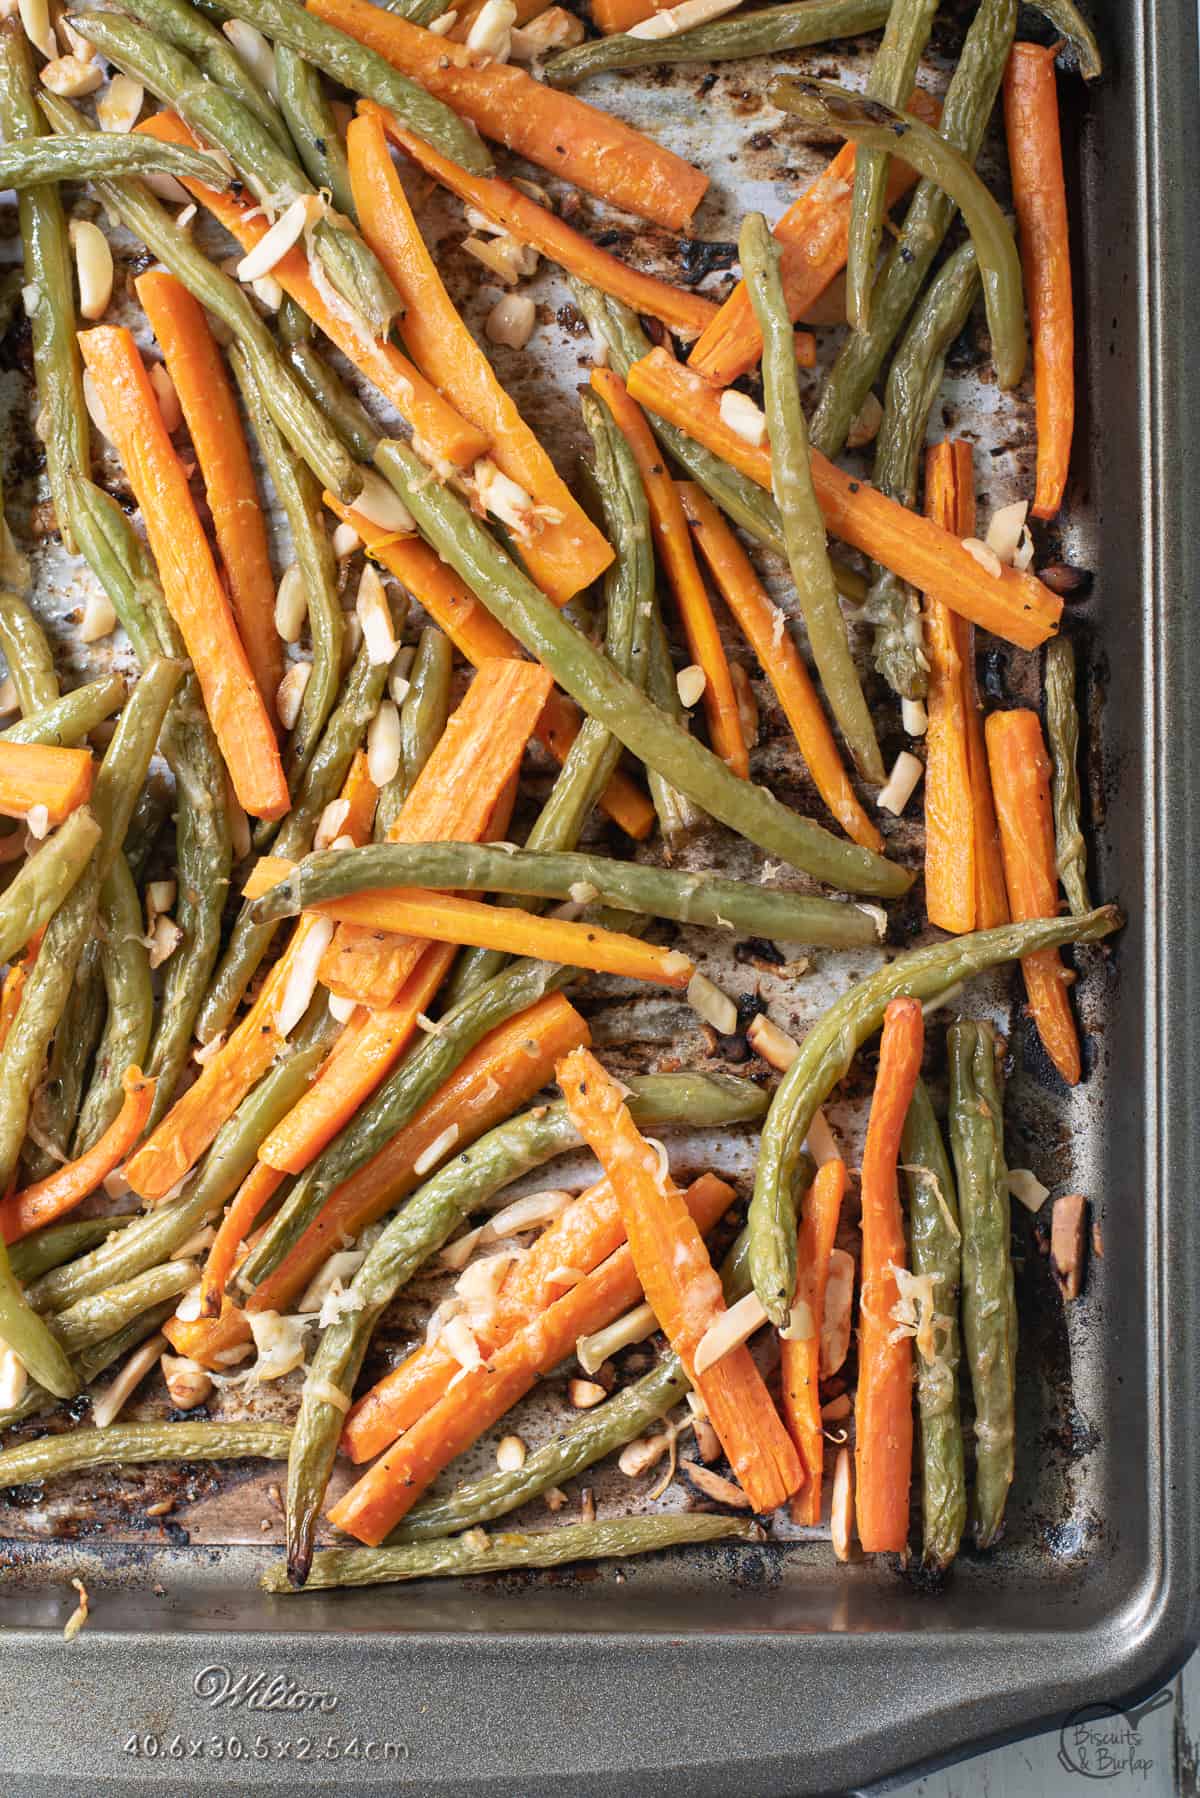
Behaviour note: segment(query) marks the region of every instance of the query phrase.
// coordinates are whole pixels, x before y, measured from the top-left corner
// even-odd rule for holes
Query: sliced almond
[[[751,1500],[740,1486],[699,1463],[683,1460],[682,1470],[689,1481],[708,1497],[731,1508],[746,1510],[751,1509]]]
[[[96,101],[97,117],[102,130],[112,133],[129,133],[137,123],[144,103],[145,91],[142,83],[126,75],[118,73],[112,76],[105,91]]]

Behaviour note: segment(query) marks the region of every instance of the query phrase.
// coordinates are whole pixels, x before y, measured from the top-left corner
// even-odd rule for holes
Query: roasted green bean
[[[76,1122],[91,1065],[102,1035],[106,1013],[106,993],[102,975],[99,941],[94,937],[84,947],[51,1044],[45,1072],[35,1089],[21,1161],[21,1179],[27,1184],[49,1177],[67,1158],[67,1150]]]
[[[955,214],[955,202],[932,181],[924,178],[917,186],[897,238],[872,289],[869,328],[849,334],[825,382],[810,427],[811,442],[827,456],[837,457],[895,338],[916,300]],[[940,126],[941,137],[970,163],[975,160],[998,93],[1016,28],[1017,0],[982,0],[964,40],[962,53],[947,89]]]
[[[798,0],[698,26],[665,39],[646,39],[623,33],[592,40],[548,58],[544,66],[544,78],[555,87],[572,86],[589,75],[666,64],[727,61],[777,54],[871,31],[886,23],[892,0]]]
[[[1070,45],[1080,74],[1086,82],[1099,77],[1104,70],[1099,46],[1092,30],[1072,0],[1030,0],[1034,10],[1041,13]]]
[[[847,319],[853,329],[864,329],[868,321],[870,295],[882,233],[889,159],[885,151],[859,146],[855,160],[846,267]],[[937,0],[896,0],[889,14],[867,78],[865,96],[899,109],[906,104],[937,8]]]
[[[926,1002],[988,969],[1041,949],[1073,942],[1103,940],[1123,922],[1116,906],[1105,906],[1080,917],[1033,920],[968,934],[907,952],[845,992],[808,1031],[798,1055],[778,1086],[763,1130],[755,1187],[749,1214],[751,1260],[754,1288],[772,1320],[785,1324],[795,1287],[796,1247],[792,1199],[795,1163],[816,1111],[849,1068],[858,1047],[880,1026],[887,1003],[896,996],[910,995]]]
[[[933,1359],[927,1358],[919,1338],[916,1347],[916,1391],[920,1438],[921,1505],[925,1564],[943,1571],[957,1554],[966,1518],[963,1436],[959,1412],[958,1373],[960,1346],[958,1318],[961,1275],[961,1238],[956,1191],[942,1135],[925,1084],[918,1080],[906,1119],[902,1143],[902,1163],[907,1185],[911,1266],[915,1276],[933,1276]]]
[[[469,1577],[516,1568],[552,1567],[575,1561],[629,1556],[730,1538],[758,1544],[766,1537],[757,1523],[725,1514],[660,1514],[562,1526],[532,1533],[504,1532],[478,1542],[473,1535],[403,1547],[323,1550],[312,1558],[306,1590],[349,1587],[446,1576]],[[297,1590],[284,1565],[275,1562],[261,1577],[264,1590],[278,1595]]]
[[[1076,701],[1075,651],[1069,638],[1060,634],[1046,645],[1044,679],[1047,734],[1053,762],[1053,802],[1056,842],[1057,870],[1072,912],[1080,916],[1090,908],[1086,876],[1087,856],[1080,818],[1081,797],[1078,771],[1079,717]]]
[[[59,1398],[71,1398],[78,1389],[79,1382],[63,1347],[43,1321],[34,1311],[18,1285],[10,1264],[7,1246],[0,1237],[0,1341],[15,1353],[35,1381]]]
[[[94,729],[120,709],[126,698],[125,682],[119,674],[112,673],[73,690],[0,732],[0,741],[41,744],[54,747],[77,746]]]
[[[48,1327],[67,1354],[115,1333],[144,1311],[188,1290],[197,1280],[196,1264],[191,1261],[174,1261],[150,1268],[123,1282],[82,1298],[55,1314]]]
[[[172,1298],[136,1317],[121,1330],[79,1350],[71,1361],[82,1388],[88,1385],[133,1349],[152,1336],[175,1310],[176,1300]],[[17,1406],[0,1413],[0,1432],[27,1418],[56,1408],[59,1399],[37,1383],[31,1380]]]
[[[321,74],[299,51],[280,42],[275,46],[275,64],[280,108],[298,154],[315,188],[328,191],[337,210],[353,221],[356,217],[347,157],[340,130],[324,91]]]
[[[892,362],[875,452],[874,483],[878,489],[909,508],[916,506],[921,458],[929,415],[940,389],[946,351],[964,327],[976,297],[979,271],[973,243],[961,246],[943,266],[913,318]],[[924,699],[928,686],[926,658],[923,654],[918,599],[912,588],[886,568],[876,567],[865,605],[865,618],[875,626],[875,666],[898,695],[911,700]]]
[[[990,1025],[963,1020],[950,1027],[950,1137],[957,1178],[962,1238],[962,1322],[964,1347],[974,1398],[976,1459],[972,1523],[978,1548],[992,1546],[1000,1531],[1014,1468],[1015,1434],[1015,1370],[1017,1331],[1014,1280],[1010,1245],[1011,1221],[1003,1143],[1003,1121],[996,1066],[996,1042]]]
[[[132,1221],[131,1214],[80,1220],[72,1218],[62,1224],[51,1224],[11,1245],[9,1251],[12,1273],[23,1286],[28,1286],[42,1275],[98,1245]]]
[[[199,180],[220,190],[229,186],[229,177],[213,157],[187,147],[164,143],[145,136],[118,136],[106,133],[89,140],[74,141],[44,137],[23,138],[0,146],[0,183],[19,192],[45,183],[154,173]]]
[[[82,874],[100,837],[100,828],[89,808],[82,806],[70,814],[48,840],[31,855],[0,898],[0,963],[7,963],[53,915]]]
[[[142,934],[141,902],[126,856],[119,855],[101,887],[99,919],[101,928],[100,967],[107,1000],[107,1016],[94,1061],[91,1083],[79,1114],[72,1147],[77,1157],[90,1148],[119,1113],[123,1098],[122,1083],[126,1069],[145,1063],[153,1029],[154,1000],[148,954]]]
[[[423,628],[410,673],[409,686],[399,710],[401,746],[400,765],[395,776],[380,792],[374,823],[375,838],[382,842],[444,731],[450,713],[453,648],[445,634],[431,625]]]
[[[43,630],[23,597],[0,588],[0,643],[17,695],[18,703],[27,718],[38,714],[59,700],[59,689],[51,652]]]
[[[266,128],[282,150],[291,155],[294,147],[287,127],[271,97],[234,48],[227,37],[186,0],[129,0],[127,10],[152,28],[158,36],[188,56],[213,83],[236,96]]]
[[[783,525],[788,561],[820,679],[830,707],[858,767],[866,779],[881,784],[885,773],[874,727],[851,652],[827,549],[825,526],[812,483],[808,438],[796,372],[794,334],[779,271],[779,247],[760,213],[751,213],[744,219],[738,246],[746,286],[763,340],[763,386],[772,456],[772,487]]]
[[[256,1458],[283,1459],[287,1453],[291,1432],[284,1426],[271,1423],[243,1422],[178,1422],[161,1424],[117,1422],[103,1429],[78,1429],[20,1444],[0,1453],[0,1488],[35,1482],[102,1466]]]

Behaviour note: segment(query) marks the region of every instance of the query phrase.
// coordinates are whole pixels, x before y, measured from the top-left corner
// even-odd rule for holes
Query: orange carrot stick
[[[913,998],[898,998],[887,1006],[861,1175],[862,1238],[858,1384],[856,1399],[856,1496],[858,1533],[866,1552],[903,1551],[907,1542],[913,1437],[911,1337],[897,1330],[894,1312],[900,1298],[895,1269],[907,1269],[907,1250],[898,1189],[897,1165],[903,1126],[920,1068],[924,1036],[922,1006]]]
[[[595,924],[528,912],[518,907],[501,907],[450,893],[409,888],[353,893],[318,903],[312,911],[370,934],[381,932],[524,955],[683,990],[696,970],[688,956]],[[294,864],[281,858],[264,857],[244,890],[246,898],[258,897],[290,872]]]
[[[218,1131],[271,1064],[283,1042],[272,1019],[249,1014],[237,1027],[228,1041],[202,1071],[195,1083],[175,1102],[126,1167],[125,1174],[133,1191],[149,1202],[160,1201],[183,1179],[214,1139]]]
[[[700,487],[690,483],[678,484],[683,509],[719,591],[756,654],[780,702],[817,790],[835,818],[853,842],[879,852],[884,839],[858,800],[808,669],[780,612],[767,595],[748,556],[728,524]]]
[[[1036,490],[1031,513],[1042,520],[1054,517],[1061,505],[1068,472],[1074,420],[1074,331],[1068,221],[1054,63],[1058,47],[1019,42],[1012,46],[1004,77],[1003,104],[1013,193],[1033,340],[1037,439]]]
[[[201,1319],[217,1319],[221,1313],[225,1290],[237,1262],[238,1251],[264,1207],[282,1182],[285,1174],[259,1160],[247,1175],[225,1213],[209,1251],[202,1279],[200,1313]]]
[[[151,1109],[156,1082],[135,1067],[127,1070],[123,1079],[124,1098],[118,1116],[85,1155],[61,1167],[45,1179],[21,1191],[9,1194],[0,1204],[0,1235],[9,1245],[56,1220],[79,1205],[118,1166],[140,1136]]]
[[[262,697],[272,713],[283,670],[283,647],[274,620],[275,590],[263,507],[232,385],[202,306],[175,277],[163,268],[149,269],[134,284],[175,386],[201,471],[236,624]]]
[[[926,907],[929,920],[950,931],[990,928],[1008,921],[1009,913],[984,736],[983,715],[974,675],[973,629],[939,600],[927,595],[924,606],[924,634],[930,665],[925,802],[926,832]],[[975,535],[975,501],[971,446],[960,439],[931,446],[926,463],[926,514],[936,523],[959,539]]]
[[[309,0],[309,10],[375,51],[473,123],[487,137],[601,199],[677,232],[686,229],[708,185],[708,179],[690,164],[609,115],[568,94],[550,88],[515,66],[494,62],[362,0]]]
[[[655,543],[674,595],[691,656],[705,674],[704,703],[712,748],[743,779],[749,777],[749,760],[730,671],[703,579],[698,568],[680,498],[641,409],[632,401],[619,377],[609,368],[593,368],[590,382],[606,403],[637,462],[649,508]]]
[[[489,821],[497,799],[517,767],[553,683],[540,664],[507,660],[484,663],[454,714],[389,831],[389,841],[478,840]],[[342,924],[321,964],[321,979],[334,992],[375,1006],[391,1004],[418,961],[425,945],[419,940],[392,941],[370,930]]]
[[[490,659],[517,659],[522,649],[434,551],[419,538],[391,536],[327,493],[323,496],[331,511],[357,529],[371,555],[399,579],[450,638],[461,654],[477,668]],[[654,829],[655,815],[649,800],[627,776],[617,770],[598,803],[631,836],[641,841]],[[564,760],[583,722],[576,705],[555,688],[548,696],[534,733],[560,764]]]
[[[156,397],[132,335],[123,328],[99,326],[78,334],[83,358],[96,384],[117,450],[141,509],[167,604],[181,632],[240,805],[252,815],[270,820],[284,815],[290,803],[274,729],[235,627],[232,612],[190,494],[186,475],[163,424]]]
[[[490,443],[490,458],[502,472],[528,493],[533,504],[526,533],[520,539],[521,555],[533,579],[555,603],[562,604],[601,575],[613,559],[613,550],[570,492],[541,443],[521,415],[454,306],[419,229],[392,162],[379,116],[367,115],[352,120],[346,138],[351,181],[361,229],[406,306],[400,333],[417,363],[455,407]]]
[[[773,234],[782,246],[780,273],[790,314],[794,322],[807,312],[845,266],[856,159],[856,146],[846,142],[824,171],[800,194],[774,227]],[[744,281],[740,281],[690,352],[689,365],[711,384],[724,388],[757,365],[762,353],[762,339]],[[885,202],[888,210],[915,184],[916,172],[894,157],[890,160]],[[908,110],[932,125],[941,113],[939,103],[919,88],[911,95]]]
[[[718,313],[712,300],[635,270],[579,232],[557,214],[504,179],[475,176],[447,158],[400,123],[393,114],[367,100],[359,102],[359,112],[378,117],[389,137],[404,150],[422,170],[525,244],[607,294],[689,336],[705,330]]]
[[[561,994],[553,994],[489,1033],[409,1123],[352,1178],[336,1190],[284,1259],[247,1300],[246,1310],[285,1310],[333,1251],[389,1211],[421,1183],[414,1167],[424,1152],[452,1126],[459,1132],[455,1148],[462,1149],[532,1099],[549,1080],[560,1057],[589,1038],[585,1021]],[[213,1358],[251,1337],[240,1308],[226,1298],[219,1319],[187,1323],[170,1318],[163,1329],[178,1351],[209,1366],[221,1364]]]
[[[714,1428],[755,1512],[772,1511],[803,1484],[804,1470],[747,1348],[732,1349],[697,1376],[694,1355],[707,1329],[726,1309],[721,1287],[700,1234],[677,1188],[660,1166],[657,1152],[641,1135],[621,1097],[621,1089],[590,1052],[581,1048],[561,1062],[556,1074],[574,1123],[601,1163],[618,1197],[632,1258],[648,1301],[704,1402]]]
[[[388,341],[371,337],[346,310],[331,308],[313,282],[303,244],[298,244],[272,267],[271,276],[360,372],[390,400],[424,446],[459,468],[466,468],[487,452],[487,441],[475,427],[463,420],[433,385]],[[231,191],[219,193],[199,182],[185,183],[189,191],[248,252],[271,227],[250,198],[239,198]],[[159,111],[136,128],[162,141],[194,146],[198,141],[175,114]]]
[[[603,1327],[639,1299],[641,1289],[632,1248],[626,1243],[544,1310],[534,1315],[478,1368],[469,1371],[424,1414],[327,1513],[329,1521],[367,1544],[376,1545],[395,1527],[435,1477],[572,1351],[577,1338]],[[730,1187],[708,1175],[692,1188],[696,1216],[679,1194],[683,1217],[704,1248],[700,1231],[710,1228],[733,1198]]]
[[[418,1030],[417,1018],[427,1010],[453,963],[456,950],[452,944],[434,943],[424,952],[393,1005],[378,1009],[360,1008],[347,1026],[306,1093],[260,1145],[259,1159],[284,1172],[299,1174],[352,1118],[390,1071]]]
[[[90,749],[0,741],[0,815],[21,819],[36,806],[45,806],[48,825],[54,827],[90,798],[95,772]]]
[[[792,1521],[813,1526],[821,1522],[824,1435],[819,1392],[820,1344],[830,1255],[834,1245],[848,1175],[844,1162],[836,1159],[823,1163],[804,1198],[798,1240],[798,1274],[796,1300],[807,1305],[809,1334],[805,1339],[785,1338],[781,1341],[781,1405],[783,1417],[802,1460],[806,1476],[804,1487],[791,1501]]]
[[[1057,631],[1063,601],[1031,574],[1005,566],[998,577],[981,566],[957,538],[841,470],[814,449],[811,460],[814,489],[829,531],[924,592],[931,592],[961,615],[1024,649],[1036,647]],[[663,349],[656,349],[631,367],[626,384],[631,396],[651,412],[671,422],[769,491],[771,486],[770,448],[752,446],[721,419],[719,393]]]
[[[1051,766],[1037,713],[1026,709],[992,713],[986,721],[985,733],[1010,909],[1015,920],[1054,916],[1060,908],[1050,787]],[[1073,977],[1063,964],[1059,951],[1051,949],[1024,958],[1021,965],[1031,1012],[1048,1055],[1068,1085],[1078,1084],[1081,1076],[1080,1046],[1066,990]]]

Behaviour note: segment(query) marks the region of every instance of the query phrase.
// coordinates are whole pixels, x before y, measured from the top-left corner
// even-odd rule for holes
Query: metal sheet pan
[[[1067,1105],[1046,1095],[1024,1025],[1012,1014],[1014,1155],[1091,1193],[1104,1231],[1087,1294],[1065,1325],[1031,1238],[1023,1280],[1020,1480],[1007,1542],[987,1560],[965,1556],[943,1591],[870,1562],[836,1568],[825,1544],[783,1541],[592,1572],[269,1601],[257,1593],[266,1480],[195,1477],[172,1484],[177,1503],[167,1527],[134,1527],[151,1489],[134,1474],[4,1516],[0,1652],[7,1701],[0,1716],[0,1786],[6,1794],[364,1791],[628,1792],[797,1794],[844,1790],[1154,1684],[1195,1636],[1197,1455],[1190,1426],[1200,1363],[1194,1287],[1198,967],[1189,878],[1200,857],[1195,748],[1200,655],[1194,630],[1197,381],[1187,311],[1197,271],[1191,177],[1200,160],[1194,12],[1172,0],[1109,1],[1100,18],[1109,74],[1081,106],[1072,137],[1085,400],[1065,555],[1097,572],[1081,621],[1088,670],[1090,787],[1097,890],[1123,900],[1131,917],[1106,971],[1091,967],[1083,998],[1096,1061],[1088,1086]],[[732,66],[706,87],[703,71],[619,82],[596,95],[716,171],[718,191],[700,218],[705,238],[727,240],[747,200],[778,205],[808,153],[762,138],[761,74]],[[695,1047],[686,1018],[657,1001],[632,1007],[595,986],[588,1002],[607,1052],[660,1064]],[[952,427],[973,430],[1015,483],[1029,429],[976,382],[948,388]],[[850,972],[843,963],[762,993],[799,1025]],[[69,1649],[60,1638],[74,1573],[93,1591],[93,1621]],[[571,320],[548,284],[545,339],[560,331],[560,372],[569,366]],[[692,1156],[746,1172],[745,1146],[689,1144]],[[569,409],[539,385],[540,426],[557,436]],[[763,770],[799,788],[772,745]],[[848,65],[831,51],[797,59],[820,70]],[[1003,674],[1019,690],[1022,658],[1010,656]]]

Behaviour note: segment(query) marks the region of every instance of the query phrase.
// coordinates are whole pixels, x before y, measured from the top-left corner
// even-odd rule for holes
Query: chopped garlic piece
[[[886,810],[898,817],[902,814],[924,773],[924,763],[906,749],[898,755],[886,782],[877,795],[876,801],[878,808]]]
[[[698,704],[703,695],[707,684],[707,678],[703,669],[694,663],[680,670],[676,678],[677,690],[680,702],[687,710]]]
[[[530,297],[514,294],[505,294],[493,307],[485,323],[485,334],[490,341],[515,349],[523,349],[531,337],[536,321],[536,305]]]
[[[719,406],[719,414],[723,423],[751,446],[760,447],[765,443],[767,434],[766,417],[761,408],[748,396],[732,387],[722,391]]]
[[[687,1000],[690,1007],[720,1034],[729,1035],[736,1032],[738,1021],[737,1009],[732,999],[722,991],[702,973],[697,972],[692,975],[687,988]]]
[[[490,238],[472,236],[463,241],[462,248],[486,267],[493,276],[507,286],[515,286],[518,280],[535,272],[538,261],[538,253],[509,234],[505,234]]]
[[[75,219],[70,222],[69,241],[74,252],[81,313],[87,320],[97,320],[103,316],[111,300],[114,281],[114,266],[111,248],[105,234],[93,222]]]
[[[88,595],[78,632],[80,641],[86,644],[98,641],[111,635],[117,627],[117,614],[107,595],[98,591]]]

